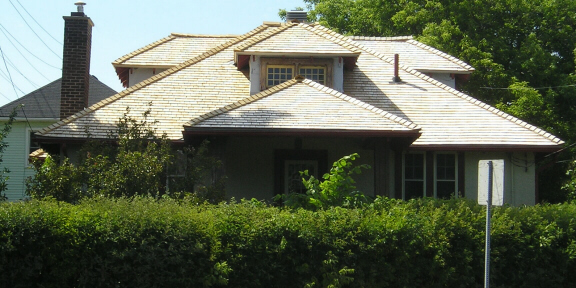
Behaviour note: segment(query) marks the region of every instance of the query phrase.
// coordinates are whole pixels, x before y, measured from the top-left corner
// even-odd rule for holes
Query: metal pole
[[[485,276],[484,287],[489,288],[490,284],[489,279],[490,281],[490,252],[491,218],[491,212],[493,187],[493,162],[488,160],[488,186],[486,223],[486,229],[485,252]]]

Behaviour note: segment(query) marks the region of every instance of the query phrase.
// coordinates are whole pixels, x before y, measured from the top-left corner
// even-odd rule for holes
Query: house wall
[[[255,198],[261,200],[270,200],[274,195],[274,149],[294,149],[294,137],[231,137],[227,140],[225,156],[225,166],[227,178],[226,185],[227,197],[244,198]],[[329,170],[333,162],[344,156],[357,152],[361,157],[354,162],[358,164],[366,164],[373,165],[373,150],[362,149],[362,139],[326,138],[303,138],[302,143],[302,149],[321,150],[327,149],[328,159],[327,165]],[[374,182],[372,168],[355,177],[358,189],[368,195],[374,195]]]
[[[456,79],[452,77],[450,73],[427,73],[425,74],[440,82],[452,88],[456,89],[455,80]]]
[[[25,181],[27,177],[34,175],[34,169],[28,164],[29,146],[29,133],[30,129],[28,123],[25,121],[17,121],[12,125],[12,130],[5,139],[8,145],[3,155],[3,162],[0,164],[2,168],[6,167],[11,171],[5,175],[9,177],[7,184],[7,191],[4,192],[10,201],[20,200],[25,198],[25,192],[26,188]],[[30,118],[30,125],[33,130],[39,130],[53,124],[56,120],[35,121]],[[0,125],[4,125],[5,121],[1,121]]]
[[[129,75],[129,87],[134,85],[147,79],[153,76],[166,70],[168,70],[165,68],[133,68]]]
[[[504,179],[504,202],[513,206],[528,205],[534,205],[536,200],[535,195],[536,186],[535,179],[535,171],[534,154],[527,152],[465,152],[466,161],[465,174],[465,188],[466,198],[478,200],[478,161],[485,160],[503,159],[505,172]]]

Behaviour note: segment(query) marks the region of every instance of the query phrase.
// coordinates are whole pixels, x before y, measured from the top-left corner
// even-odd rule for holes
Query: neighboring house
[[[2,166],[9,169],[6,195],[9,200],[17,200],[25,198],[26,178],[33,175],[34,171],[29,162],[29,154],[40,148],[38,143],[31,141],[31,133],[50,125],[104,99],[118,93],[101,82],[94,76],[89,75],[91,36],[92,23],[89,18],[75,12],[69,17],[65,17],[65,42],[63,53],[63,69],[61,78],[1,107],[0,108],[0,124],[6,123],[8,117],[14,108],[24,105],[16,109],[17,115],[11,131],[5,139],[9,145],[4,152]],[[66,41],[73,38],[75,41]],[[71,97],[75,101],[69,101]]]
[[[290,21],[286,23],[267,22],[246,34],[237,36],[206,36],[175,34],[122,57],[113,63],[122,82],[129,88],[37,133],[43,143],[63,143],[69,151],[77,149],[71,144],[86,138],[86,129],[93,138],[105,138],[129,106],[131,117],[137,118],[151,106],[151,119],[160,133],[164,133],[175,143],[194,143],[209,138],[213,152],[222,158],[227,178],[226,190],[229,197],[271,199],[275,194],[300,189],[298,171],[307,169],[319,177],[328,170],[332,162],[345,155],[357,153],[361,156],[359,163],[370,164],[372,168],[357,177],[359,189],[370,195],[382,195],[399,198],[464,196],[475,200],[478,192],[478,161],[484,159],[505,159],[505,201],[513,205],[534,204],[537,200],[536,182],[537,158],[562,148],[563,141],[544,131],[454,89],[473,72],[473,68],[459,60],[407,37],[380,38],[343,36],[323,26]]]

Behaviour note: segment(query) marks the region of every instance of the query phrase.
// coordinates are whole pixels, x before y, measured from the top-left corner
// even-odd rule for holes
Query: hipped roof
[[[287,41],[299,41],[307,46],[319,39],[327,39],[348,51],[359,51],[357,66],[351,71],[344,71],[344,94],[359,103],[364,103],[420,128],[421,136],[412,143],[412,148],[487,149],[512,149],[555,150],[564,142],[555,136],[445,85],[406,65],[400,65],[401,83],[393,82],[393,60],[388,53],[383,53],[319,25],[291,24],[276,26],[263,25],[245,34],[206,50],[197,56],[134,86],[40,132],[44,136],[66,139],[86,137],[84,130],[88,129],[92,137],[105,137],[130,106],[130,116],[137,118],[148,109],[152,111],[150,120],[155,122],[159,133],[165,132],[170,139],[176,140],[181,139],[184,128],[228,127],[228,118],[240,121],[252,129],[262,128],[263,122],[255,113],[233,114],[243,110],[257,111],[258,102],[266,103],[266,109],[277,109],[288,99],[292,101],[306,101],[310,94],[310,86],[320,85],[310,81],[294,85],[292,93],[276,93],[254,103],[230,111],[226,107],[250,98],[250,82],[245,73],[237,69],[233,60],[236,52],[252,48],[259,44],[259,51],[265,51],[265,44]],[[363,129],[368,127],[352,127],[355,121],[362,122],[364,118],[353,103],[348,102],[346,108],[340,107],[338,111],[349,109],[359,112],[355,120],[351,114],[334,123],[340,128]],[[303,123],[305,113],[311,115],[314,111],[322,109],[322,103],[303,105],[294,123]],[[391,133],[399,126],[382,123],[378,131],[387,131]],[[324,113],[337,114],[329,100],[325,99]],[[225,111],[217,116],[199,122],[195,120],[215,111]],[[294,38],[294,31],[305,31],[305,37]],[[266,129],[288,129],[278,123]],[[276,115],[280,124],[283,117],[293,117],[289,115]],[[256,120],[251,127],[249,119]],[[275,33],[269,32],[283,28]]]

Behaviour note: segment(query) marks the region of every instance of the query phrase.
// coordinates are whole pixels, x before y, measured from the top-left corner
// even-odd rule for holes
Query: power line
[[[509,88],[505,88],[485,87],[480,87],[480,89],[499,90],[528,90],[532,89],[536,90],[547,89],[559,88],[570,87],[576,87],[576,84],[571,84],[569,85],[556,86],[542,87],[534,87],[536,88],[530,87],[525,87]]]
[[[14,5],[11,0],[8,0],[20,16],[22,19],[30,29],[38,38],[51,52],[59,58],[62,59],[59,55],[52,50],[40,37],[28,23],[17,8]]]
[[[1,55],[8,74],[10,80],[9,82],[11,83],[15,93],[18,99],[18,94],[17,94],[15,86],[13,81],[9,70],[7,66],[3,51],[2,50],[1,45],[0,47],[0,55]]]
[[[63,45],[60,41],[53,37],[48,31],[44,29],[44,27],[35,20],[35,19],[25,8],[19,1],[20,0],[16,0],[16,1],[32,19],[40,28],[54,40],[58,43],[58,44]]]
[[[2,56],[5,58],[5,62],[6,62],[19,74],[31,84],[37,88],[39,87],[39,85],[35,83],[26,77],[7,56]]]
[[[16,46],[7,36],[4,31],[0,29],[0,30],[7,38],[9,42],[13,45],[16,50],[24,59],[32,68],[48,81],[50,80],[32,64]]]
[[[41,58],[37,56],[29,50],[22,44],[18,41],[16,37],[15,37],[0,23],[0,31],[1,31],[6,35],[5,33],[9,33],[7,34],[13,39],[26,51],[31,55],[43,63],[51,67],[56,69],[61,70],[61,68],[59,67],[54,66],[46,62]]]

